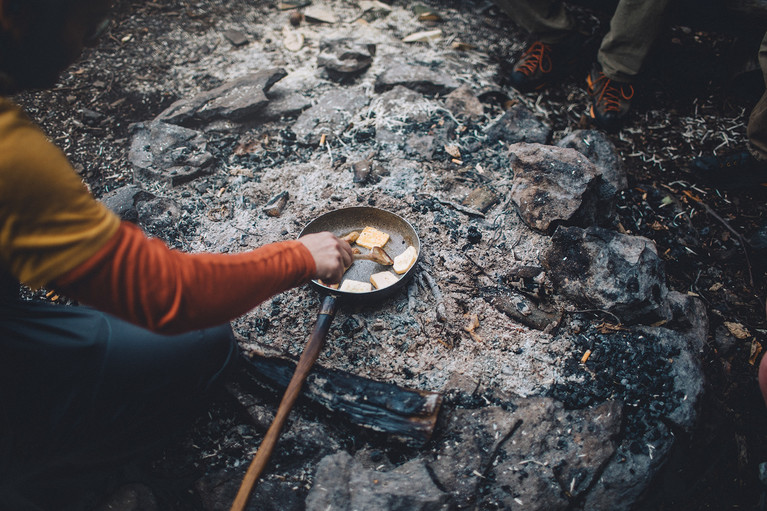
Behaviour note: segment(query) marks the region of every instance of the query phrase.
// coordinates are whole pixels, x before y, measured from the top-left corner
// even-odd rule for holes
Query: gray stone
[[[500,197],[489,187],[481,186],[476,187],[462,200],[462,204],[469,207],[477,210],[481,212],[486,213],[489,209],[500,201]]]
[[[539,144],[518,143],[509,146],[509,158],[514,175],[512,183],[511,198],[522,220],[532,228],[546,232],[560,224],[587,226],[604,221],[602,215],[610,215],[610,210],[601,206],[598,195],[599,181],[595,167],[587,158],[575,150]]]
[[[611,230],[595,227],[584,229],[577,227],[558,227],[551,238],[551,245],[542,257],[541,261],[557,291],[581,307],[605,310],[615,314],[625,323],[648,322],[669,319],[670,314],[666,300],[667,291],[663,262],[658,255],[655,244],[645,237],[624,235]]]
[[[455,509],[450,496],[442,491],[434,484],[424,463],[419,460],[412,460],[392,470],[383,472],[367,468],[359,461],[352,458],[347,452],[340,452],[322,459],[318,466],[314,485],[306,499],[306,511],[325,511],[329,509],[340,511],[437,511]]]
[[[636,508],[636,504],[647,490],[658,471],[667,459],[673,443],[673,438],[664,424],[657,424],[658,429],[663,431],[658,440],[652,442],[652,454],[632,452],[627,442],[622,443],[617,449],[614,457],[606,467],[594,486],[587,494],[583,508],[592,511],[630,511]]]
[[[409,63],[389,57],[382,65],[385,69],[377,78],[375,84],[375,92],[381,92],[389,90],[399,85],[427,95],[447,94],[459,87],[460,83],[449,74],[424,64],[416,63]]]
[[[107,193],[101,198],[101,202],[105,204],[109,209],[119,216],[122,220],[129,221],[134,223],[138,221],[138,213],[136,207],[138,203],[153,199],[155,196],[136,185],[126,185]]]
[[[269,100],[268,104],[264,108],[258,117],[264,121],[269,121],[287,118],[295,118],[302,112],[311,107],[311,100],[302,94],[294,92],[289,92],[281,90],[267,93]]]
[[[509,438],[500,445],[488,474],[488,481],[493,481],[483,489],[480,508],[525,509],[547,511],[563,510],[569,508],[570,500],[580,498],[589,489],[604,467],[613,456],[617,445],[616,439],[621,429],[622,409],[619,403],[612,401],[584,410],[566,410],[561,403],[549,398],[532,398],[519,402],[513,416],[521,423]]]
[[[320,41],[319,52],[317,59],[317,66],[326,70],[331,79],[341,81],[347,78],[361,73],[371,66],[376,49],[374,44],[363,43],[351,38],[335,38]]]
[[[686,334],[691,341],[690,348],[693,352],[702,353],[708,333],[709,327],[708,318],[705,306],[701,299],[690,295],[670,290],[667,296],[667,301],[670,307],[671,317],[671,321],[667,326]]]
[[[647,342],[652,345],[657,345],[670,353],[679,353],[672,358],[671,375],[673,379],[673,391],[663,398],[666,402],[664,415],[667,420],[685,431],[691,431],[696,423],[704,390],[704,378],[698,351],[690,349],[690,345],[699,345],[705,342],[706,336],[698,339],[677,331],[659,327],[638,327],[637,330],[649,338]]]
[[[601,193],[608,199],[612,198],[619,192],[628,188],[628,182],[622,159],[618,153],[614,145],[603,132],[594,130],[577,130],[557,142],[557,146],[576,150],[585,156],[595,165],[598,174],[602,177],[604,189]]]
[[[348,126],[355,113],[369,103],[365,91],[360,88],[352,89],[335,89],[323,95],[314,106],[302,113],[293,125],[292,129],[300,143],[307,144],[317,144],[324,133],[326,140],[331,140],[341,134]]]
[[[452,411],[445,424],[440,426],[440,439],[436,440],[439,446],[434,458],[428,465],[440,486],[448,490],[461,508],[467,507],[474,499],[478,488],[483,479],[483,472],[488,467],[499,444],[507,438],[519,421],[514,414],[499,407],[488,407],[479,409],[459,409]]]
[[[487,138],[487,142],[492,145],[502,141],[507,144],[511,144],[522,142],[545,144],[551,135],[551,129],[548,125],[541,121],[526,107],[522,104],[518,103],[507,110],[501,118],[487,128],[486,132]]]
[[[218,120],[245,121],[252,119],[268,104],[266,93],[273,85],[287,74],[283,68],[273,68],[246,75],[191,98],[180,100],[174,103],[159,115],[156,120],[187,126],[204,123],[208,123]]]
[[[234,46],[241,46],[247,43],[248,39],[246,35],[242,32],[237,30],[225,30],[222,35]]]
[[[446,108],[452,112],[457,118],[464,118],[472,121],[476,121],[482,118],[484,114],[484,108],[482,104],[470,87],[466,85],[463,85],[458,88],[446,96],[445,101]]]
[[[165,181],[175,186],[192,180],[207,173],[215,158],[206,150],[207,142],[202,133],[194,130],[158,121],[152,121],[148,123],[139,123],[132,126],[132,139],[128,157],[134,168],[134,175],[138,178]]]

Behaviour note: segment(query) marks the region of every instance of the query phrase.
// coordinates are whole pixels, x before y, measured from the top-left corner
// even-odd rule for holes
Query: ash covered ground
[[[178,248],[206,251],[223,245],[239,250],[294,235],[329,202],[339,207],[363,203],[389,209],[411,219],[419,210],[424,216],[414,221],[419,232],[430,234],[423,265],[439,278],[454,318],[471,311],[481,317],[478,343],[457,323],[448,328],[430,316],[428,300],[420,305],[429,321],[415,324],[401,301],[382,306],[386,321],[370,321],[369,311],[341,311],[320,363],[407,385],[440,390],[457,367],[490,388],[532,396],[558,378],[571,383],[554,387],[553,395],[575,409],[612,396],[637,404],[635,412],[651,423],[665,404],[647,398],[651,385],[664,386],[662,365],[677,355],[659,348],[656,354],[609,348],[622,333],[593,333],[591,344],[552,345],[543,359],[507,356],[540,343],[540,335],[507,328],[508,321],[472,293],[501,273],[509,248],[522,263],[536,260],[539,234],[511,235],[518,218],[501,214],[493,226],[474,224],[466,215],[434,199],[446,189],[458,197],[468,190],[465,178],[433,180],[433,188],[413,190],[406,178],[390,184],[411,197],[406,201],[379,191],[350,194],[317,186],[330,179],[342,190],[355,189],[343,164],[363,157],[373,117],[349,132],[349,139],[326,148],[296,145],[278,123],[253,129],[254,140],[271,139],[256,156],[230,156],[243,138],[222,126],[212,134],[211,152],[225,163],[225,171],[177,192],[157,185],[157,195],[179,194],[187,213],[173,226],[160,226],[152,233]],[[645,503],[645,509],[730,509],[756,506],[762,493],[756,466],[767,458],[763,433],[767,418],[755,381],[759,350],[765,341],[763,252],[744,248],[726,224],[748,240],[767,218],[761,189],[724,193],[695,181],[684,169],[690,157],[715,150],[720,153],[743,146],[748,112],[760,91],[753,69],[754,37],[735,37],[728,26],[696,25],[682,17],[662,37],[626,128],[610,137],[625,161],[630,187],[619,196],[617,222],[628,232],[653,238],[664,258],[670,287],[699,296],[704,302],[711,322],[703,360],[707,386],[699,429],[678,441],[671,458]],[[120,2],[111,32],[97,49],[91,50],[65,73],[57,89],[16,98],[59,146],[63,148],[97,197],[134,180],[126,155],[131,139],[130,124],[152,119],[174,101],[214,87],[267,61],[295,72],[315,58],[319,28],[303,23],[307,43],[296,53],[281,50],[289,14],[270,3],[212,2]],[[450,42],[461,41],[474,47],[447,63],[474,85],[509,92],[502,76],[524,45],[524,35],[488,3],[433,3],[443,20],[435,24],[418,22],[405,4],[386,23],[387,37],[401,38],[418,30],[443,29],[442,41],[411,46],[420,59],[446,55]],[[143,468],[148,477],[167,481],[157,496],[167,509],[197,509],[202,504],[190,489],[203,470],[243,467],[261,435],[243,421],[241,412],[227,396],[219,397],[208,412]],[[239,334],[262,350],[298,355],[314,320],[318,300],[311,290],[303,288],[274,299],[234,324]],[[587,99],[580,74],[559,88],[519,98],[552,126],[557,138],[580,126]],[[302,183],[287,215],[263,229],[253,230],[248,215],[230,205],[238,200],[260,206],[285,182]],[[479,150],[465,155],[466,166],[482,165],[495,179],[496,190],[508,190],[497,151]],[[605,30],[607,17],[601,11],[578,9],[579,20],[597,34]],[[450,116],[425,103],[423,128],[450,124]],[[603,358],[594,358],[587,372],[570,351],[598,350],[604,340]],[[436,153],[428,172],[441,175],[455,171],[444,154]],[[252,41],[245,48],[235,47],[222,35],[225,30],[240,30]],[[629,382],[619,367],[639,364],[649,380]],[[443,259],[439,246],[463,246],[461,259]],[[483,250],[470,242],[478,231],[495,245]],[[353,17],[354,5],[341,3],[334,14],[346,19]],[[308,489],[311,474],[290,482],[300,493]],[[486,105],[488,119],[502,114],[502,101]],[[377,39],[379,56],[402,51]],[[585,315],[581,320],[587,330],[606,318]],[[458,140],[469,147],[474,131],[470,123]],[[586,393],[574,392],[572,382],[593,382]],[[285,464],[301,452],[288,449],[276,462]],[[727,325],[742,325],[748,335],[732,335]],[[233,227],[238,233],[237,246],[231,245]],[[269,172],[274,167],[288,169],[278,175]],[[300,71],[292,86],[301,87]]]

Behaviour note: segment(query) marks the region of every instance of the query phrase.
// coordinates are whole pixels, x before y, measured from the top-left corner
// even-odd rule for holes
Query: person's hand
[[[307,247],[311,253],[316,266],[316,273],[315,278],[321,279],[323,282],[331,284],[340,282],[345,271],[352,263],[352,250],[349,244],[328,231],[319,233],[309,234],[298,239]]]

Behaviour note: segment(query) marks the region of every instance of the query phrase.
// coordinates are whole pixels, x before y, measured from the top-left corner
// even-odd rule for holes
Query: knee
[[[760,363],[758,373],[758,377],[759,385],[761,393],[766,405],[767,405],[767,356],[763,356]]]

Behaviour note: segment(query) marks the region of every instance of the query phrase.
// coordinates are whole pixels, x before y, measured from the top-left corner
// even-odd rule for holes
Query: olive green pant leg
[[[575,29],[574,21],[567,12],[561,0],[494,0],[496,4],[501,9],[517,24],[543,42],[550,44],[559,42]]]
[[[767,89],[751,112],[747,129],[748,142],[749,150],[755,158],[761,161],[767,161]],[[765,85],[767,85],[767,34],[766,32],[759,50],[758,57],[759,63],[764,77]]]
[[[622,82],[632,82],[641,69],[643,64],[663,26],[668,0],[620,0],[610,23],[610,29],[603,39],[599,50],[597,59],[606,77]]]

